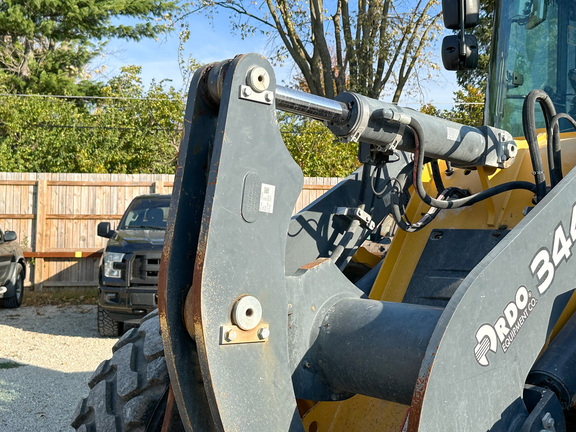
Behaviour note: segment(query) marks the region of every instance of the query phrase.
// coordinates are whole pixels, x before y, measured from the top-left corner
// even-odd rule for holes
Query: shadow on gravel
[[[66,373],[29,365],[18,364],[16,368],[13,361],[0,357],[0,431],[36,432],[41,431],[72,431],[71,423],[77,406],[81,399],[87,395],[89,390],[87,383],[93,372]],[[12,364],[10,368],[3,368],[8,364]]]
[[[96,306],[88,305],[74,305],[65,307],[51,306],[26,306],[15,309],[6,309],[0,308],[0,329],[3,325],[31,332],[63,336],[72,336],[92,338],[100,338],[97,329]]]

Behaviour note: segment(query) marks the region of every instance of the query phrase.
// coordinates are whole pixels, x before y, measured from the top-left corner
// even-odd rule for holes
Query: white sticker
[[[274,204],[275,186],[263,183],[262,182],[260,200],[259,211],[265,213],[273,213],[274,208]]]
[[[459,141],[460,135],[460,130],[448,127],[447,128],[447,139],[453,141]]]

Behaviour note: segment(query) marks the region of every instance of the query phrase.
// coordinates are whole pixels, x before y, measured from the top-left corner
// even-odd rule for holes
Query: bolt
[[[258,335],[259,339],[263,340],[268,338],[270,334],[270,332],[269,328],[265,327],[263,327],[258,330]]]
[[[507,157],[512,158],[516,156],[517,154],[517,149],[516,145],[512,143],[509,143],[503,146],[504,153]]]
[[[237,337],[237,332],[233,329],[228,331],[227,332],[225,336],[226,341],[230,342],[234,341]]]
[[[252,89],[248,87],[244,87],[242,93],[244,97],[249,97],[252,93]]]
[[[273,99],[271,93],[267,92],[268,93],[265,93],[264,97],[265,101],[271,103]]]
[[[542,420],[542,424],[545,430],[554,430],[554,426],[555,422],[554,419],[548,411],[543,417]]]

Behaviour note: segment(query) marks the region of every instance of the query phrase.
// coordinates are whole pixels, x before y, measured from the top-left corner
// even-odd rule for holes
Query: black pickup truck
[[[6,231],[3,233],[0,229],[0,306],[7,308],[16,308],[21,306],[24,294],[24,280],[26,276],[26,262],[23,256],[23,250],[16,240],[17,238],[16,232],[12,231]]]
[[[118,336],[123,333],[125,324],[138,324],[146,314],[157,308],[158,275],[168,212],[170,203],[170,195],[149,194],[136,197],[131,203],[124,214],[116,230],[112,230],[109,222],[101,222],[98,226],[98,235],[109,239],[101,260],[99,276],[98,331],[101,336]]]

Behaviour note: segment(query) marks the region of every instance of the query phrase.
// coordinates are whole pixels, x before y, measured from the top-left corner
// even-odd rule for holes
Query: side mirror
[[[458,35],[448,36],[444,38],[442,46],[442,58],[444,66],[447,70],[466,70],[475,69],[478,64],[478,49],[476,37],[472,35],[468,35],[464,33],[465,29],[476,26],[479,22],[479,0],[442,0],[443,16],[445,27],[454,30],[460,30]]]
[[[17,235],[15,231],[6,231],[4,234],[4,241],[8,242],[13,241],[14,241],[17,239]]]
[[[475,26],[479,23],[479,0],[443,0],[442,2],[443,18],[445,27],[452,30],[460,30],[462,27],[461,19],[464,18],[464,28],[471,28]]]
[[[111,226],[109,222],[100,222],[97,227],[97,235],[101,237],[107,238],[111,238],[115,233],[115,231],[111,229]]]
[[[445,69],[450,71],[475,69],[478,64],[478,51],[477,40],[474,35],[465,35],[464,46],[459,35],[452,35],[444,38],[442,45],[442,60]],[[464,55],[462,55],[462,51],[464,51]]]

